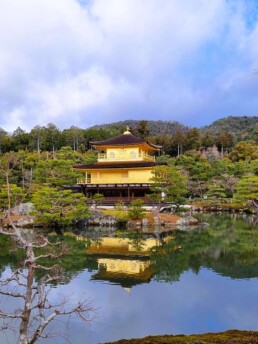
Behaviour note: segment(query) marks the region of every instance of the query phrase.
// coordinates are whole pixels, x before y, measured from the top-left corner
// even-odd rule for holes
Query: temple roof
[[[121,135],[117,137],[105,140],[99,141],[92,141],[89,143],[96,147],[105,146],[124,146],[137,145],[141,144],[146,145],[153,149],[157,150],[163,147],[161,146],[155,145],[151,143],[150,143],[146,140],[136,137],[133,135],[127,130]]]
[[[111,169],[120,168],[134,168],[153,167],[159,165],[166,165],[166,163],[153,162],[145,161],[129,161],[131,162],[125,161],[122,161],[118,162],[96,162],[88,164],[74,165],[73,167],[77,169],[102,169],[109,168],[107,169],[113,168]]]
[[[131,288],[136,285],[145,283],[149,283],[153,274],[153,272],[150,268],[145,271],[139,274],[130,275],[123,273],[113,273],[105,271],[100,271],[93,275],[91,277],[92,280],[103,281],[109,281],[109,282],[121,285],[123,287]]]

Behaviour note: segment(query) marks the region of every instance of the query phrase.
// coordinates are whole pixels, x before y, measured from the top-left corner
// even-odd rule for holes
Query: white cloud
[[[246,96],[246,109],[254,113],[256,102],[253,101],[255,84],[246,75],[256,64],[258,52],[257,48],[258,30],[257,22],[249,25],[249,17],[254,8],[247,6],[246,1],[208,0],[93,0],[82,5],[75,0],[25,0],[21,2],[17,0],[1,0],[0,23],[0,127],[13,131],[18,126],[29,129],[38,124],[45,125],[51,121],[61,128],[77,125],[82,127],[105,122],[140,117],[154,119],[183,120],[191,125],[197,113],[208,115],[212,104],[210,120],[223,114],[223,96],[227,95],[233,102],[225,105],[226,115],[231,115],[239,106],[239,95],[242,91],[241,83],[245,79],[245,89],[251,91]]]
[[[91,115],[94,119],[98,118],[98,113],[94,114],[93,108],[101,108],[106,106],[106,102],[124,94],[129,95],[133,88],[133,87],[123,80],[113,80],[102,71],[95,68],[93,68],[88,71],[84,72],[73,78],[67,78],[53,85],[43,84],[35,84],[30,95],[29,96],[31,104],[38,104],[39,108],[42,103],[42,107],[39,112],[38,121],[39,123],[44,124],[47,119],[54,122],[58,122],[59,119],[62,118],[62,128],[66,123],[68,126],[72,119],[78,125],[85,126],[81,118],[83,110],[90,120]],[[77,112],[81,115],[76,116]]]

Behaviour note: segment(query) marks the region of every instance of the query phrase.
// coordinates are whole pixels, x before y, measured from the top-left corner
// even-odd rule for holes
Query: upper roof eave
[[[105,140],[99,141],[90,141],[89,143],[93,146],[99,147],[104,146],[102,147],[112,146],[110,147],[119,146],[125,146],[145,144],[146,145],[153,149],[158,150],[162,148],[162,146],[159,146],[151,143],[146,140],[139,138],[136,137],[130,133],[128,134],[123,134],[117,137]]]

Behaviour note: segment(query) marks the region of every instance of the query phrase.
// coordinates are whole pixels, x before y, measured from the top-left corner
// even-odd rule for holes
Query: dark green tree
[[[13,178],[14,171],[18,164],[18,158],[17,153],[13,152],[9,152],[11,153],[5,153],[0,159],[0,175],[2,179],[3,177],[3,181],[6,186],[7,201],[7,205],[6,208],[10,211],[12,204],[11,196],[10,185],[13,180],[12,178]]]
[[[156,166],[153,172],[153,176],[150,180],[154,183],[152,184],[151,189],[153,193],[153,197],[156,201],[161,202],[163,201],[168,202],[172,202],[178,204],[182,204],[185,200],[184,196],[186,193],[186,179],[175,166]]]
[[[254,137],[254,141],[256,144],[257,146],[258,144],[258,123],[256,123],[255,128]]]
[[[128,207],[128,215],[129,219],[142,219],[144,217],[145,213],[145,209],[143,208],[144,204],[143,200],[137,199],[133,201],[132,202]]]
[[[201,146],[206,148],[211,147],[215,144],[215,138],[209,133],[205,133],[204,136],[201,137]]]
[[[30,141],[30,134],[26,133],[24,130],[19,127],[13,132],[12,139],[12,147],[14,151],[23,150],[24,150],[28,149]]]
[[[174,155],[175,155],[175,153],[172,146],[171,138],[169,135],[165,134],[161,134],[153,137],[150,137],[149,141],[157,145],[162,146],[161,150],[161,154]]]
[[[61,134],[59,129],[53,123],[49,123],[45,129],[44,128],[44,133],[45,149],[49,151],[51,151],[52,149],[53,158],[55,158],[55,151],[61,147],[60,143],[61,141]]]
[[[195,152],[195,154],[187,155],[180,156],[176,163],[179,166],[184,169],[184,170],[187,175],[187,188],[189,195],[194,196],[203,197],[208,188],[208,184],[211,180],[213,173],[212,166],[209,161]]]
[[[107,139],[120,135],[121,133],[114,132],[112,129],[107,128],[103,128],[95,129],[91,128],[84,131],[85,144],[86,148],[87,149],[91,148],[91,146],[90,142],[93,141],[99,141]]]
[[[26,196],[26,191],[25,189],[14,184],[4,184],[0,189],[0,208],[3,212],[4,211],[8,210],[8,204],[10,204],[10,208],[16,206],[17,206],[22,202],[23,202]]]
[[[208,185],[208,190],[206,194],[209,198],[218,199],[222,198],[226,198],[227,196],[227,192],[226,188],[222,185],[220,184],[222,183],[216,182],[214,180],[214,182]]]
[[[83,144],[85,140],[84,135],[84,130],[74,126],[71,126],[70,128],[63,131],[63,134],[65,138],[66,145],[70,145],[72,147],[74,151],[78,151],[81,144]]]
[[[65,147],[61,147],[61,148],[56,154],[56,158],[59,160],[69,160],[71,163],[74,162],[78,161],[80,159],[78,153],[73,150],[70,146],[63,146]]]
[[[257,202],[258,202],[258,176],[251,175],[247,175],[240,179],[236,185],[236,192],[234,196],[234,200],[238,202],[245,203],[252,201]]]
[[[178,129],[172,136],[171,145],[175,147],[176,149],[176,154],[178,158],[183,152],[184,147],[186,143],[187,138],[186,137],[185,133],[183,131]]]
[[[40,153],[42,145],[44,145],[45,142],[44,141],[46,138],[44,134],[45,132],[45,128],[38,125],[32,129],[30,133],[31,139],[31,147],[32,149],[36,149],[38,153],[39,156],[40,154]]]
[[[39,222],[44,223],[47,225],[57,225],[59,226],[70,225],[77,220],[83,219],[89,217],[90,213],[87,205],[86,204],[86,200],[84,195],[80,193],[74,193],[69,190],[60,190],[56,188],[52,188],[48,186],[39,186],[32,196],[32,201],[36,209],[36,217],[41,221]]]
[[[150,132],[148,128],[148,121],[144,120],[141,120],[137,126],[136,129],[136,135],[141,138],[146,139],[150,134]]]
[[[0,154],[4,153],[3,152],[3,148],[5,139],[7,136],[8,135],[6,131],[1,128],[0,129]]]
[[[93,195],[92,199],[94,202],[96,206],[96,208],[103,202],[104,198],[104,196],[102,194],[98,193],[97,193]]]
[[[65,185],[72,185],[76,184],[77,179],[82,176],[73,170],[72,166],[74,162],[72,160],[58,159],[49,159],[47,160],[43,160],[39,161],[34,171],[34,183],[41,184],[47,184],[54,187],[61,187]]]
[[[216,142],[223,158],[225,150],[226,148],[227,150],[233,146],[233,137],[230,132],[222,131],[218,136],[216,140]]]
[[[186,149],[189,150],[195,150],[199,149],[201,141],[200,136],[199,130],[196,128],[192,128],[187,132],[186,137]]]

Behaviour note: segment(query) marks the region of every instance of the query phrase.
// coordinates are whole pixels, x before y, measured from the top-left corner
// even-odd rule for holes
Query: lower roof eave
[[[127,187],[149,187],[153,185],[152,183],[116,183],[118,184],[111,183],[113,184],[109,183],[111,184],[77,184],[84,186],[88,188],[97,188],[95,187],[104,188],[110,188]]]
[[[155,162],[143,161],[139,161],[135,162],[95,162],[90,164],[78,165],[74,165],[73,168],[79,172],[90,171],[107,170],[111,170],[118,169],[116,170],[131,169],[145,169],[154,168],[155,166],[166,165],[166,163]]]

